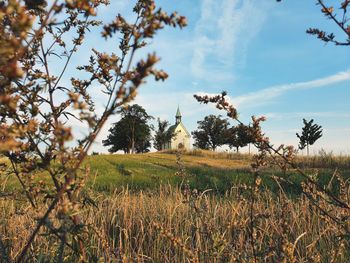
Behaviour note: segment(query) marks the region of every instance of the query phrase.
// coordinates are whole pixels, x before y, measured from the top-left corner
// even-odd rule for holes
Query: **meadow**
[[[89,165],[91,176],[82,195],[86,197],[86,208],[80,213],[87,228],[83,233],[89,262],[348,262],[350,258],[349,249],[349,240],[346,236],[342,225],[335,224],[302,193],[301,183],[303,179],[292,169],[284,173],[273,167],[266,168],[262,174],[262,184],[252,193],[253,176],[250,170],[251,156],[243,154],[216,153],[201,151],[192,151],[180,155],[173,152],[132,155],[101,155],[89,156],[84,165]],[[12,259],[21,250],[43,209],[31,210],[19,200],[12,198],[0,199],[0,230],[4,243],[0,245]],[[73,253],[76,244],[74,240],[67,240],[65,248],[57,247],[57,241],[46,236],[44,228],[30,248],[30,262],[55,262],[64,254],[64,262],[79,262],[79,255]],[[300,157],[296,162],[309,172],[318,173],[317,180],[322,186],[330,183],[335,168],[349,179],[349,157],[329,156]],[[346,211],[321,200],[322,209],[331,210],[334,216],[343,216]],[[275,177],[286,178],[296,183],[292,185],[271,178]],[[17,185],[13,183],[10,189],[15,190]],[[334,185],[334,190],[338,189],[340,185]],[[6,258],[2,258],[2,262],[6,262]]]
[[[220,152],[214,152],[202,150],[184,151],[178,157],[175,151],[170,151],[140,154],[104,154],[88,156],[82,167],[89,168],[90,177],[87,182],[90,188],[99,192],[112,193],[126,188],[130,191],[149,190],[156,190],[162,185],[178,186],[185,181],[191,188],[201,191],[210,189],[217,194],[224,194],[233,187],[242,184],[252,184],[253,176],[251,169],[252,156],[247,154]],[[310,173],[315,174],[320,185],[327,185],[335,169],[339,169],[345,177],[350,177],[350,156],[335,156],[321,151],[319,155],[307,157],[302,155],[296,158],[295,163],[301,168]],[[273,192],[277,191],[280,187],[272,177],[287,178],[296,184],[286,186],[285,192],[300,194],[300,182],[304,179],[294,170],[289,168],[286,174],[276,167],[268,167],[262,170],[262,186]],[[9,191],[16,189],[19,185],[15,177],[7,178],[3,186]],[[39,171],[34,179],[49,182],[48,175]],[[6,159],[2,158],[0,163],[6,163]],[[178,174],[182,168],[184,174]]]

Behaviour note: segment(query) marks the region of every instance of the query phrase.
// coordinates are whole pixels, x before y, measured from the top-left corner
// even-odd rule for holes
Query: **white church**
[[[166,150],[169,149],[183,149],[190,150],[190,140],[191,136],[189,132],[187,130],[182,122],[181,118],[182,118],[179,107],[178,107],[175,118],[175,124],[169,127],[169,131],[172,131],[174,134],[173,138],[162,147]]]

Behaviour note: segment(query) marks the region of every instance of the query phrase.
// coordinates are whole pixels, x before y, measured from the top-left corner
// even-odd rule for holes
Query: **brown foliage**
[[[106,121],[116,110],[134,99],[140,86],[148,76],[153,75],[156,80],[165,80],[167,76],[166,72],[153,68],[159,60],[155,53],[135,64],[133,60],[135,52],[147,44],[147,39],[154,37],[155,33],[165,26],[182,27],[186,26],[186,19],[176,13],[169,14],[156,7],[154,0],[138,0],[134,8],[137,21],[130,23],[120,15],[111,23],[104,25],[94,18],[100,5],[108,5],[107,0],[52,1],[21,1],[9,0],[0,2],[0,153],[6,156],[10,161],[6,172],[17,176],[23,192],[33,210],[41,209],[37,222],[13,260],[20,262],[26,259],[29,249],[43,226],[46,232],[58,239],[58,248],[62,250],[66,247],[81,255],[82,261],[87,257],[83,238],[84,224],[79,215],[84,205],[81,195],[82,188],[88,175],[88,167],[84,171],[80,167],[92,144]],[[119,41],[119,48],[112,54],[102,53],[94,49],[87,65],[79,66],[76,70],[85,71],[86,79],[78,79],[71,75],[71,85],[64,85],[64,81],[71,73],[66,71],[79,47],[86,41],[86,33],[93,27],[103,26],[102,36],[110,41]],[[100,91],[107,95],[105,112],[99,117],[94,111],[94,101],[89,89],[97,84],[103,87]],[[74,118],[87,125],[88,135],[73,146],[68,143],[74,139],[69,120]],[[63,68],[57,75],[53,73],[52,64],[55,57],[59,57]],[[37,181],[42,173],[50,174],[51,181]],[[78,244],[69,245],[69,240]]]

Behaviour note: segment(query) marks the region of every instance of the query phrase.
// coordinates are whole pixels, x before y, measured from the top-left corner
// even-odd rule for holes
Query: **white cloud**
[[[283,120],[290,119],[313,118],[339,118],[350,119],[350,113],[346,112],[291,112],[287,113],[275,112],[269,112],[265,114],[262,114],[269,119]]]
[[[233,98],[232,101],[235,106],[240,108],[245,107],[260,106],[267,103],[289,91],[296,90],[303,90],[308,89],[319,88],[335,84],[341,82],[350,80],[350,68],[348,70],[341,72],[322,78],[304,82],[293,83],[275,86],[254,92],[249,93]]]
[[[234,76],[231,74],[235,66],[241,66],[245,64],[245,55],[249,42],[257,35],[265,21],[267,6],[265,1],[258,1],[247,0],[243,1],[239,0],[203,0],[201,8],[201,16],[195,26],[194,47],[193,55],[191,63],[191,70],[195,77],[201,79],[214,81],[232,81]]]

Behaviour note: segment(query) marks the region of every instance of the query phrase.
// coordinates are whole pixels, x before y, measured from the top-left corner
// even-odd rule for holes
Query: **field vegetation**
[[[140,190],[149,191],[155,191],[162,185],[170,185],[176,187],[185,181],[191,188],[201,191],[209,189],[217,194],[223,195],[232,188],[240,184],[250,184],[254,181],[251,169],[252,156],[248,154],[221,152],[215,152],[203,150],[182,151],[179,157],[176,151],[166,151],[153,153],[124,155],[120,154],[102,154],[89,156],[83,165],[89,168],[91,176],[88,181],[89,187],[95,191],[109,193],[126,189],[132,192]],[[335,156],[322,150],[319,155],[311,156],[299,156],[295,162],[302,168],[314,173],[320,185],[326,185],[331,178],[336,168],[345,176],[350,177],[350,156]],[[262,186],[274,192],[280,188],[279,184],[286,187],[285,192],[290,195],[301,194],[300,182],[304,179],[293,169],[283,172],[275,167],[268,167],[263,170]],[[4,183],[4,189],[10,192],[18,187],[18,181],[13,178],[1,176]],[[275,176],[277,178],[286,177],[296,184],[290,185],[283,182],[278,183],[271,178]],[[36,178],[49,182],[49,175],[43,173]],[[186,178],[176,175],[181,168],[185,168]],[[7,163],[6,158],[1,158],[0,163]]]
[[[186,27],[187,19],[176,12],[169,13],[156,6],[155,0],[137,0],[132,10],[135,20],[128,15],[117,14],[108,24],[95,17],[100,7],[110,4],[107,0],[51,1],[6,1],[0,1],[0,155],[0,180],[0,262],[240,262],[350,262],[350,195],[349,156],[339,157],[323,152],[317,157],[299,157],[293,146],[273,145],[262,129],[261,124],[267,118],[252,116],[250,123],[245,124],[240,120],[237,108],[229,103],[225,91],[217,95],[193,95],[199,103],[212,104],[242,129],[249,139],[245,142],[255,146],[257,153],[253,156],[241,154],[213,153],[203,151],[158,153],[134,155],[101,155],[89,156],[97,137],[113,115],[127,109],[148,77],[162,82],[169,77],[167,73],[155,67],[160,58],[153,52],[145,56],[134,53],[153,43],[157,32],[166,27]],[[317,0],[323,14],[345,34],[345,40],[317,28],[311,28],[306,31],[325,42],[343,46],[350,46],[350,28],[348,14],[349,0],[344,0],[335,8]],[[86,34],[94,28],[99,29],[102,37],[111,43],[108,53],[93,49],[75,70],[71,68],[74,57],[84,42],[95,41]],[[129,153],[146,152],[148,147],[139,149],[134,135],[129,144],[119,148]],[[84,138],[74,137],[72,119],[78,119],[84,129]],[[105,94],[102,111],[96,110],[97,94]],[[206,143],[200,147],[214,150],[225,142],[218,142],[209,147]],[[304,139],[300,149],[315,142]],[[243,145],[235,141],[230,145],[238,149]],[[238,135],[238,130],[232,128],[232,136]]]
[[[183,153],[170,152],[126,155],[95,155],[88,158],[85,164],[90,166],[95,178],[90,178],[91,183],[85,188],[86,204],[82,217],[87,227],[83,237],[88,240],[86,256],[90,262],[251,262],[256,257],[257,262],[345,262],[349,259],[348,240],[340,239],[341,229],[318,209],[313,206],[311,201],[303,194],[301,190],[271,179],[273,174],[298,181],[296,185],[300,185],[301,180],[292,169],[283,174],[273,167],[266,169],[261,177],[263,182],[256,190],[256,198],[253,203],[254,215],[254,233],[250,232],[252,215],[251,190],[253,179],[250,169],[251,156],[246,154],[218,153],[197,150]],[[1,200],[1,218],[0,231],[3,235],[3,246],[14,259],[29,236],[31,228],[35,226],[36,220],[41,214],[41,210],[27,211],[27,204],[13,197]],[[332,179],[329,172],[335,166],[349,178],[350,157],[328,155],[326,156],[298,157],[298,163],[308,169],[324,168],[318,178],[323,185],[329,184]],[[46,235],[40,235],[32,245],[30,253],[37,262],[54,262],[60,251],[55,240],[47,239]],[[79,260],[79,255],[66,248],[63,252],[65,262],[74,262]],[[342,215],[344,211],[340,208],[333,212],[337,215]],[[254,234],[254,253],[250,242]],[[330,208],[328,202],[322,202],[323,207]],[[334,189],[340,189],[338,182]],[[65,246],[73,246],[70,241]]]

